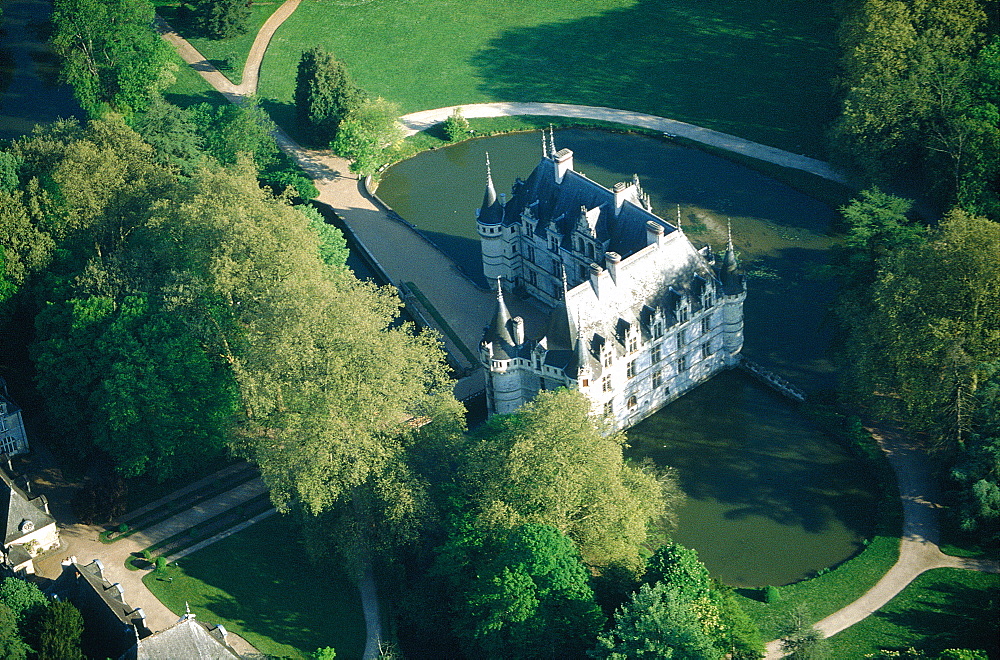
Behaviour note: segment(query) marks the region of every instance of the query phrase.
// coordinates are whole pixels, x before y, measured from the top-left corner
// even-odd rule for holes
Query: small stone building
[[[542,390],[564,386],[579,389],[592,401],[594,414],[603,414],[615,429],[628,428],[721,370],[736,366],[743,344],[743,305],[746,293],[744,278],[739,272],[732,239],[719,258],[707,247],[696,248],[682,230],[654,214],[637,178],[608,189],[573,170],[573,152],[567,149],[556,151],[552,137],[543,135],[543,157],[527,180],[515,182],[510,199],[496,195],[487,160],[487,184],[483,202],[476,216],[485,277],[497,288],[497,307],[480,346],[480,359],[487,371],[487,401],[490,414],[512,412]],[[551,311],[543,324],[510,313],[505,295],[529,298]]]

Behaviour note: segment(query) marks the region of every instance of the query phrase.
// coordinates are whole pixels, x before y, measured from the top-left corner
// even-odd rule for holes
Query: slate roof
[[[31,521],[32,531],[41,529],[46,526],[55,522],[54,518],[46,512],[46,501],[43,495],[31,499],[4,471],[0,469],[0,520],[4,520],[4,547],[31,532],[24,530],[24,521]]]
[[[171,627],[138,641],[136,647],[122,658],[140,660],[228,660],[240,657],[224,640],[219,627],[210,631],[192,616],[186,616]]]

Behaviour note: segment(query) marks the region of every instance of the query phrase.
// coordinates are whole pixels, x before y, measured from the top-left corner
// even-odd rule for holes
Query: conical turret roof
[[[492,179],[488,152],[486,158],[486,167],[487,181],[482,204],[479,213],[478,219],[481,224],[499,224],[502,220],[503,214],[502,212],[503,208],[498,199]]]

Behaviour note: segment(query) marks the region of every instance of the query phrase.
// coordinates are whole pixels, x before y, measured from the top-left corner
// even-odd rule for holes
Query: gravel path
[[[667,118],[631,111],[612,108],[554,103],[520,103],[498,102],[446,107],[412,113],[400,118],[410,135],[445,120],[456,108],[460,108],[466,118],[530,115],[549,116],[608,121],[647,129],[688,139],[700,143],[782,166],[807,172],[835,182],[846,183],[847,178],[828,163],[709,129]]]

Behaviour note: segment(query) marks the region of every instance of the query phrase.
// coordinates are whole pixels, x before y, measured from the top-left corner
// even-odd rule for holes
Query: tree
[[[84,656],[80,648],[80,641],[83,631],[83,619],[78,609],[69,602],[55,601],[48,604],[39,621],[39,639],[38,654],[39,660],[83,660]]]
[[[205,102],[192,108],[193,119],[204,141],[205,150],[220,163],[227,165],[236,165],[240,153],[249,154],[260,171],[268,167],[277,159],[278,149],[273,136],[275,125],[265,110],[253,99],[240,104],[227,104],[214,108]]]
[[[309,222],[310,227],[319,235],[319,246],[321,260],[329,267],[339,269],[345,268],[349,254],[346,239],[343,234],[336,226],[327,222],[314,206],[296,206],[296,208],[305,215]]]
[[[134,116],[131,123],[132,128],[141,135],[144,141],[154,147],[160,162],[176,167],[179,172],[186,175],[193,175],[197,169],[207,164],[205,153],[205,138],[196,122],[194,113],[158,98],[153,100],[147,110]]]
[[[479,439],[463,478],[468,484],[482,484],[469,496],[479,509],[479,516],[487,526],[513,526],[529,522],[551,525],[577,542],[586,564],[601,566],[616,562],[639,566],[639,550],[651,525],[664,525],[682,496],[672,476],[625,463],[622,453],[624,435],[607,433],[590,414],[590,403],[577,391],[544,392],[511,416],[495,416],[477,433]]]
[[[823,633],[807,622],[801,605],[792,611],[783,626],[781,633],[781,648],[787,658],[794,660],[819,660],[826,657],[826,645]]]
[[[10,192],[0,191],[0,303],[4,302],[14,295],[25,283],[31,274],[39,271],[49,263],[54,249],[52,237],[32,223],[22,195],[19,191]]]
[[[249,23],[252,15],[251,4],[248,0],[198,0],[193,4],[194,24],[204,35],[212,39],[227,39],[247,33],[250,27]]]
[[[0,603],[9,609],[10,613],[21,639],[33,639],[38,628],[38,622],[49,602],[36,585],[15,577],[7,577],[0,584]]]
[[[457,591],[455,629],[469,656],[520,658],[579,657],[591,644],[604,621],[588,583],[588,574],[572,541],[548,525],[528,524],[515,528],[496,541],[484,540],[473,543],[474,553],[465,557],[459,574],[465,577],[454,582]]]
[[[910,430],[928,433],[950,446],[963,447],[972,428],[974,396],[990,374],[987,366],[1000,354],[1000,263],[995,256],[1000,248],[1000,224],[953,210],[926,241],[900,247],[881,262],[876,279],[869,291],[868,313],[862,316],[841,315],[848,328],[847,352],[848,375],[858,397],[881,411],[901,418]]]
[[[25,660],[32,649],[22,640],[12,611],[7,605],[0,603],[0,657],[10,660]]]
[[[295,101],[298,124],[314,144],[326,146],[334,139],[341,121],[361,104],[365,97],[364,92],[352,82],[344,64],[323,48],[316,47],[303,53],[297,69]]]
[[[388,150],[402,140],[405,133],[398,120],[400,111],[398,105],[380,98],[364,101],[348,113],[339,126],[331,147],[336,153],[351,160],[350,170],[361,176],[373,175],[381,166],[386,164]]]
[[[978,211],[992,213],[999,211],[996,178],[1000,165],[997,155],[1000,131],[996,116],[1000,96],[997,92],[996,52],[993,45],[984,46],[985,12],[977,0],[863,0],[842,25],[844,109],[832,132],[839,145],[853,163],[874,176],[894,175],[916,163],[948,202],[958,201]]]
[[[459,106],[445,121],[444,124],[444,129],[449,141],[454,142],[469,136],[470,126],[468,120],[464,116]]]
[[[656,550],[647,561],[647,571],[643,581],[649,583],[664,582],[686,599],[693,600],[707,596],[712,588],[712,581],[708,570],[698,557],[696,550],[687,548],[676,543],[667,543]]]
[[[169,47],[153,30],[154,10],[149,0],[56,0],[52,16],[54,31],[51,38],[53,49],[63,58],[61,78],[73,87],[76,98],[91,117],[98,117],[110,109],[126,114],[144,110],[156,94],[171,82],[168,63]]]
[[[608,632],[598,636],[598,646],[590,653],[591,657],[609,660],[620,660],[672,658],[678,660],[715,660],[723,657],[723,653],[717,649],[703,627],[689,601],[665,583],[659,582],[652,586],[644,584],[614,617],[614,624]]]

